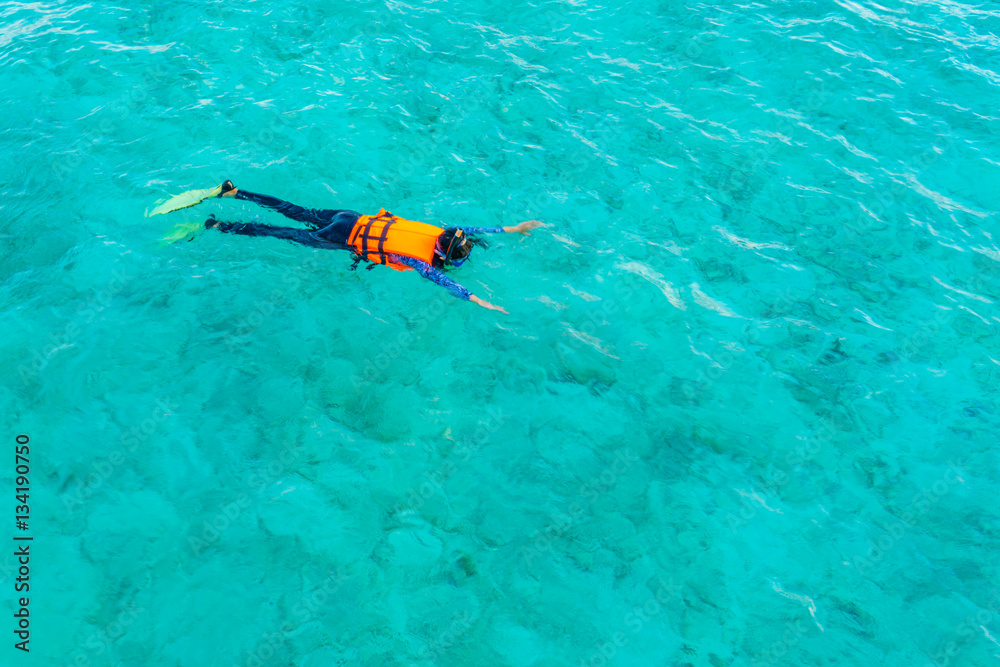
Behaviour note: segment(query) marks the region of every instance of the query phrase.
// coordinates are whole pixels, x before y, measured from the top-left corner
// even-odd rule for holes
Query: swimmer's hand
[[[520,233],[524,235],[530,235],[528,231],[543,225],[543,223],[537,220],[530,220],[520,223],[515,226],[509,226],[503,227],[504,231],[508,233]]]
[[[503,307],[497,306],[485,301],[474,295],[471,295],[469,299],[472,302],[478,305],[491,310],[496,310],[501,312],[505,314],[509,314]]]

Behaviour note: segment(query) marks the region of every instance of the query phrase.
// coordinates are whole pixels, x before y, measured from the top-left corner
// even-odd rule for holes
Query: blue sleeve
[[[429,264],[421,260],[414,258],[393,254],[388,254],[389,258],[396,263],[403,264],[417,270],[422,276],[447,289],[455,296],[464,300],[469,300],[471,292],[445,275],[442,271],[436,269]]]
[[[496,227],[458,227],[467,234],[474,234],[497,233],[504,233],[504,229],[501,225]]]

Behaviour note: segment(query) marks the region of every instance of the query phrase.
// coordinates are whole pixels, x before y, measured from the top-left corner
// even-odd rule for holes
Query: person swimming
[[[455,296],[489,309],[507,313],[505,309],[483,300],[444,274],[444,269],[460,267],[468,258],[474,247],[486,243],[470,235],[489,233],[520,233],[529,236],[529,231],[542,225],[541,221],[531,220],[504,227],[441,227],[400,218],[383,209],[374,215],[363,215],[347,209],[307,209],[270,196],[238,189],[228,180],[222,184],[219,197],[231,197],[252,202],[310,226],[309,230],[252,223],[221,222],[212,215],[204,224],[207,229],[217,229],[221,232],[252,236],[270,236],[288,240],[312,247],[352,250],[355,260],[352,270],[362,261],[369,262],[368,269],[383,264],[400,271],[415,270],[422,276],[447,289]]]

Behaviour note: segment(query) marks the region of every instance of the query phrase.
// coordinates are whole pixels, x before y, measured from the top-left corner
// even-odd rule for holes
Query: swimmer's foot
[[[204,223],[204,227],[207,229],[211,229],[216,227],[221,223],[215,217],[214,215],[210,215],[208,219]]]
[[[237,190],[231,180],[226,180],[221,186],[221,192],[217,197],[235,197]]]

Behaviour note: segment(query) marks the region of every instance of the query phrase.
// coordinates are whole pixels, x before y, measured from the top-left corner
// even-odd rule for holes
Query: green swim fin
[[[170,232],[161,239],[161,243],[173,243],[190,238],[196,233],[204,229],[204,222],[190,221],[180,223],[173,228]]]
[[[173,212],[178,210],[196,205],[209,198],[217,197],[222,191],[222,184],[213,188],[197,190],[191,190],[169,198],[161,202],[150,212],[146,212],[146,217]]]

